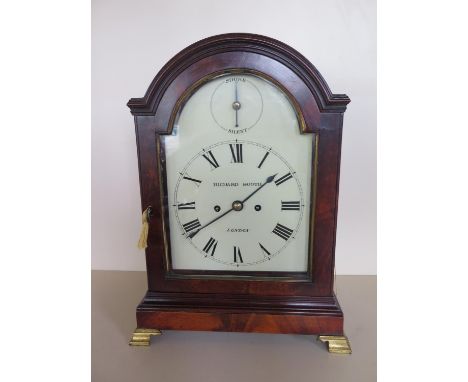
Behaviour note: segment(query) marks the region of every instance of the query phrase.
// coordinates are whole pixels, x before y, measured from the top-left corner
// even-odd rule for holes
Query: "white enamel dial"
[[[304,272],[310,269],[309,244],[313,172],[314,134],[301,134],[296,111],[287,95],[278,87],[261,76],[246,74],[227,74],[208,80],[187,99],[175,122],[171,135],[160,136],[165,154],[164,162],[167,178],[167,207],[170,237],[170,261],[173,270],[232,271],[234,276],[237,271]]]
[[[271,148],[258,143],[241,140],[219,142],[207,147],[193,157],[181,172],[175,190],[173,207],[182,233],[187,241],[204,257],[231,266],[249,266],[270,260],[282,251],[294,237],[302,219],[304,205],[302,188],[295,171],[280,154]]]

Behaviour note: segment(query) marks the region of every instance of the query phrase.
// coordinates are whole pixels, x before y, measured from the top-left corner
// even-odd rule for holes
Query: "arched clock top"
[[[248,71],[261,73],[279,83],[292,98],[304,116],[305,122],[311,132],[326,128],[322,114],[343,113],[350,100],[345,94],[333,94],[318,70],[301,54],[286,44],[271,38],[259,35],[236,33],[214,36],[194,43],[174,56],[159,72],[153,80],[143,98],[132,98],[127,104],[140,127],[151,127],[158,133],[168,133],[170,129],[171,116],[188,89],[193,87],[204,78],[215,72],[230,71],[234,69],[243,69]]]

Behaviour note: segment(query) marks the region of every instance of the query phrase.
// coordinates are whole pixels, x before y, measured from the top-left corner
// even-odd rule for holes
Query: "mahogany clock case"
[[[155,77],[143,98],[133,98],[127,103],[134,117],[137,141],[142,211],[151,206],[146,256],[148,291],[137,309],[137,324],[139,328],[317,334],[343,335],[343,314],[333,291],[335,242],[343,114],[350,99],[345,95],[332,93],[317,69],[302,55],[287,45],[265,36],[246,34],[225,34],[204,39],[186,48],[169,61]],[[309,271],[303,273],[253,272],[236,272],[236,277],[225,271],[174,271],[171,266],[168,203],[165,167],[165,149],[161,135],[171,134],[175,118],[183,103],[204,81],[218,74],[237,72],[256,73],[266,78],[282,89],[289,96],[297,112],[303,134],[315,134],[315,160],[309,165],[314,173],[310,217],[309,250]]]

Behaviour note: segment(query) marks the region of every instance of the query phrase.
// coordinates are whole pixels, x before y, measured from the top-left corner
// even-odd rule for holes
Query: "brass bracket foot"
[[[157,336],[162,334],[161,330],[154,329],[136,328],[129,343],[130,346],[150,346],[150,340],[151,336]]]
[[[350,354],[352,353],[350,344],[348,338],[345,336],[334,336],[321,335],[316,338],[323,343],[328,343],[328,350],[330,353],[341,354]]]

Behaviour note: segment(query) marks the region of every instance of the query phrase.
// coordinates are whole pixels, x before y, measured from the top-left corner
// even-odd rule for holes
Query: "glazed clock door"
[[[165,156],[169,242],[170,251],[168,262],[171,272],[199,272],[228,275],[235,277],[250,273],[259,276],[266,274],[273,277],[281,272],[304,273],[310,270],[312,260],[309,255],[310,219],[313,203],[314,134],[304,134],[300,113],[289,95],[264,74],[237,70],[219,75],[210,75],[203,79],[183,97],[175,116],[171,134],[160,137]]]

